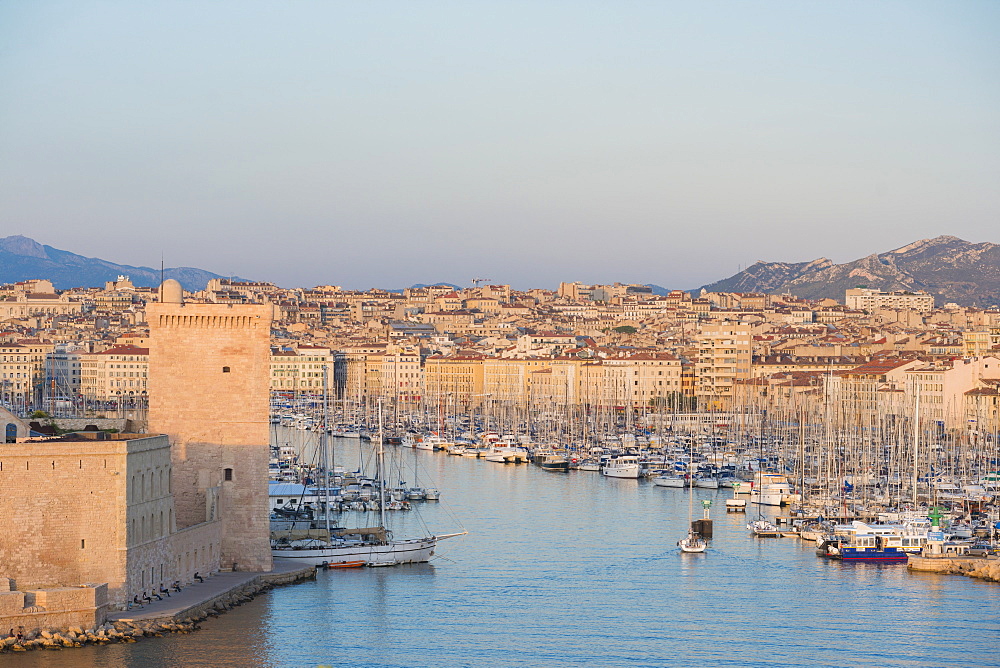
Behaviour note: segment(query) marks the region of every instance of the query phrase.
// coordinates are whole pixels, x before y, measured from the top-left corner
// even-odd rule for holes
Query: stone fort
[[[269,305],[184,304],[179,283],[166,280],[161,287],[161,302],[148,305],[147,318],[151,330],[149,376],[150,404],[146,434],[83,432],[55,438],[31,438],[19,432],[0,447],[0,513],[6,529],[0,536],[0,625],[32,627],[99,624],[108,609],[121,608],[141,594],[219,570],[271,571],[267,493],[269,446],[269,342],[272,311]]]

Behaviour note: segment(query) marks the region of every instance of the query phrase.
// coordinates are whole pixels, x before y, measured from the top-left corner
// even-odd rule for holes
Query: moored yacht
[[[440,435],[434,434],[425,436],[417,442],[416,447],[417,449],[434,451],[443,450],[448,450],[452,445],[452,443]]]
[[[569,461],[566,456],[553,452],[549,452],[536,457],[536,463],[544,469],[551,470],[568,471],[569,467]]]
[[[657,486],[666,487],[683,488],[686,484],[686,479],[680,475],[662,475],[652,478],[652,482]]]
[[[696,487],[710,489],[718,489],[719,483],[717,478],[709,476],[702,476],[694,479],[694,486]]]
[[[801,498],[800,494],[795,494],[786,476],[782,474],[759,472],[755,476],[750,492],[752,503],[780,506],[799,502]]]
[[[607,460],[602,469],[602,474],[607,477],[624,478],[631,478],[636,479],[640,477],[641,469],[638,456],[632,455],[621,455]]]

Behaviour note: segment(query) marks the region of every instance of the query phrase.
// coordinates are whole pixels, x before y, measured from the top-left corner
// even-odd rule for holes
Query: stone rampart
[[[22,591],[0,591],[0,628],[21,630],[25,633],[47,628],[66,628],[70,627],[93,628],[106,622],[108,607],[108,594],[107,585],[101,584]],[[5,578],[0,578],[0,582],[10,582]]]
[[[121,582],[124,569],[126,486],[125,466],[126,444],[116,441],[71,442],[42,442],[0,444],[0,513],[9,528],[0,538],[0,574],[15,579],[24,588],[37,589],[91,582]]]
[[[68,418],[56,417],[51,419],[59,428],[65,431],[81,431],[90,425],[96,426],[100,430],[115,430],[119,432],[129,431],[126,428],[126,423],[135,421],[119,418]],[[46,420],[40,420],[43,424],[50,421]]]

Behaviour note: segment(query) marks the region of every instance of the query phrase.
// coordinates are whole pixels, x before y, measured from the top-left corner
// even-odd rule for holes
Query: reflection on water
[[[674,544],[684,533],[689,511],[688,490],[660,488],[642,481],[609,480],[590,472],[559,473],[407,450],[394,458],[417,466],[443,493],[443,502],[418,504],[419,511],[392,514],[397,535],[455,531],[457,516],[471,535],[442,542],[432,564],[321,573],[314,581],[275,590],[203,626],[202,631],[132,644],[3,657],[4,666],[317,666],[660,666],[667,665],[872,666],[995,665],[1000,638],[1000,588],[961,577],[909,573],[899,565],[843,564],[816,558],[813,544],[791,539],[752,539],[746,534],[744,515],[724,513],[725,491],[693,490],[695,513],[700,517],[700,499],[714,500],[715,537],[706,555],[681,555]],[[359,449],[354,441],[337,449],[338,462],[354,467]],[[343,525],[372,521],[363,517],[342,517]]]

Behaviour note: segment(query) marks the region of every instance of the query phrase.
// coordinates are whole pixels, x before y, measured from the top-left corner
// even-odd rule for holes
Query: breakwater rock
[[[257,575],[223,592],[206,597],[193,604],[165,615],[148,615],[142,618],[115,619],[86,630],[79,627],[72,627],[59,629],[47,628],[26,629],[22,627],[13,628],[15,636],[0,639],[0,653],[25,651],[39,649],[58,650],[68,648],[126,642],[134,642],[147,637],[159,637],[174,633],[188,633],[200,629],[200,623],[211,617],[216,617],[255,598],[259,594],[280,586],[314,578],[317,570],[313,567],[301,568]],[[123,616],[134,611],[118,613]]]
[[[79,627],[70,627],[66,629],[35,629],[21,633],[22,638],[10,637],[0,640],[0,653],[25,651],[37,649],[59,650],[59,649],[124,642],[133,642],[143,637],[160,637],[169,633],[188,633],[199,628],[196,622],[151,622],[111,622],[86,630]]]

